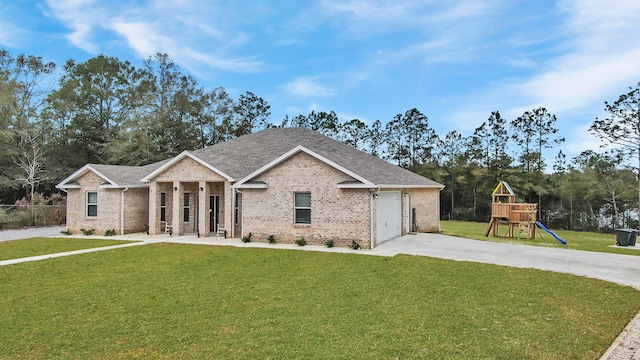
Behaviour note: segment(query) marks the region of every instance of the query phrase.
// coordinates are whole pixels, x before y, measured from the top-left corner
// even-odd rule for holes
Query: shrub
[[[362,247],[354,240],[352,240],[351,249],[356,250],[360,249]]]
[[[241,239],[243,243],[247,243],[251,241],[252,233],[249,233],[247,236],[243,236]]]
[[[94,231],[94,229],[87,229],[81,228],[80,231],[85,235],[93,235]]]
[[[69,235],[72,233],[68,230],[70,229],[66,229],[60,232],[60,233],[64,235]]]
[[[105,231],[104,236],[112,236],[116,235],[116,233],[115,229],[111,228],[113,229],[109,229]]]
[[[274,235],[270,235],[268,238],[269,245],[270,244],[275,244],[276,242],[275,236]]]
[[[325,244],[327,247],[328,248],[332,248],[334,245],[334,241],[330,239],[326,241]]]
[[[300,238],[295,241],[295,243],[299,246],[305,246],[307,243],[305,239],[304,238]]]

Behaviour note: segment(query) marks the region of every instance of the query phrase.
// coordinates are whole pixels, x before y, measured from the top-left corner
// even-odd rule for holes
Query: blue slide
[[[535,224],[540,228],[548,233],[558,241],[563,244],[566,245],[567,243],[566,241],[560,238],[553,232],[547,228],[541,223],[538,221],[536,221]]]

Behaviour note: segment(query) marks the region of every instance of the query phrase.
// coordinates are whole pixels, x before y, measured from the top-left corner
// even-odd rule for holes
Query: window
[[[295,224],[311,224],[311,194],[307,192],[302,192],[300,193],[295,193],[295,203],[294,207],[295,215]]]
[[[190,209],[189,205],[190,201],[190,194],[186,192],[185,191],[184,196],[183,211],[184,209],[183,217],[183,221],[186,223],[188,223],[190,218]]]
[[[87,192],[87,208],[86,213],[88,217],[97,217],[97,211],[98,207],[97,200],[97,192]]]
[[[240,193],[236,193],[235,196],[235,206],[234,213],[235,211],[234,217],[235,225],[238,225],[239,223],[239,219],[240,213],[239,211],[240,207],[239,203],[241,200]]]
[[[166,220],[166,193],[162,192],[160,195],[160,221],[165,222]]]

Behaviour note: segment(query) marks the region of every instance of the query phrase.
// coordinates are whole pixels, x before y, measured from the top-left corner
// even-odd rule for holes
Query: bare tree
[[[44,146],[39,136],[35,135],[27,134],[21,139],[21,149],[19,157],[14,161],[21,171],[21,176],[18,176],[16,180],[20,182],[24,187],[28,187],[30,191],[30,202],[32,214],[35,222],[34,196],[36,187],[42,182],[49,179],[45,171],[45,155]]]

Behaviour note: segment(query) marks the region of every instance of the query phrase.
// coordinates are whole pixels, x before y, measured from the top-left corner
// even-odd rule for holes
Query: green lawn
[[[4,260],[21,258],[63,252],[91,248],[102,247],[127,243],[130,241],[94,239],[60,238],[52,238],[43,237],[20,240],[16,240],[0,242],[0,260]]]
[[[560,237],[567,242],[567,246],[560,243],[547,233],[541,230],[542,239],[537,231],[535,239],[498,237],[489,236],[485,238],[484,234],[488,226],[488,223],[467,222],[459,221],[441,221],[441,231],[443,234],[450,235],[472,239],[523,244],[530,245],[573,249],[580,250],[624,254],[640,256],[640,250],[629,249],[624,247],[612,247],[616,242],[614,234],[607,234],[550,229]],[[500,228],[500,233],[505,234],[507,230],[507,226],[503,225]]]
[[[640,291],[602,281],[550,272],[410,256],[387,258],[361,255],[170,244],[154,244],[0,267],[0,359],[129,359],[133,358],[200,359],[402,359],[419,358],[442,359],[597,359],[640,308]]]

